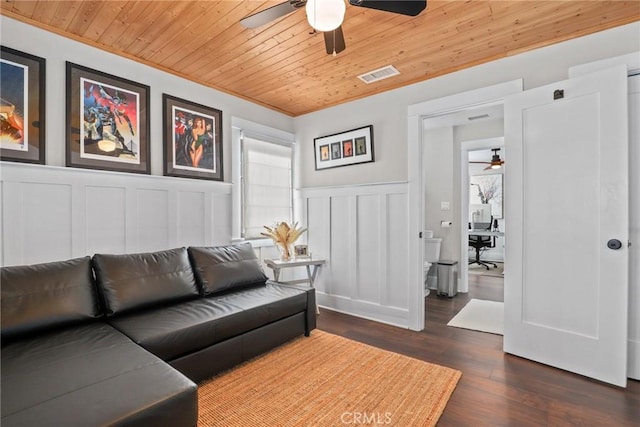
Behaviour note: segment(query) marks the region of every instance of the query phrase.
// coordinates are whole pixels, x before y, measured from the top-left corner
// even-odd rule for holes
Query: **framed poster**
[[[336,167],[370,162],[374,162],[373,139],[373,126],[369,125],[364,127],[314,139],[315,169],[318,170]]]
[[[503,219],[503,174],[493,174],[489,174],[475,175],[470,177],[470,181],[471,189],[469,193],[469,204],[489,204],[492,218]]]
[[[45,164],[45,69],[46,63],[45,59],[6,47],[0,46],[0,160]]]
[[[67,77],[66,112],[66,166],[85,168],[150,174],[149,109],[149,86],[68,62],[66,68]]]
[[[163,129],[164,151],[164,175],[191,178],[215,180],[223,181],[222,122],[222,111],[165,94],[163,94]]]

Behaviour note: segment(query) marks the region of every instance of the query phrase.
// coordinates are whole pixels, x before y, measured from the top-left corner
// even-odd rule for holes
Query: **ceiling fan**
[[[240,20],[240,24],[247,28],[257,28],[305,6],[309,23],[314,29],[323,33],[327,53],[335,55],[343,51],[346,46],[341,24],[344,16],[345,6],[344,0],[289,0],[248,16]],[[411,16],[416,16],[426,8],[427,0],[348,0],[351,6],[362,7]]]
[[[498,151],[500,151],[500,147],[495,149],[491,149],[494,153],[490,162],[478,161],[469,161],[469,163],[475,163],[488,164],[488,166],[483,170],[495,169],[499,169],[504,164],[504,160],[501,160]]]

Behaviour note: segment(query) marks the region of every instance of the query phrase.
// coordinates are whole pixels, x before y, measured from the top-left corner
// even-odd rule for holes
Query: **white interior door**
[[[513,354],[620,386],[626,386],[628,261],[628,132],[626,67],[621,66],[528,91],[505,99],[505,142],[510,162],[505,168],[505,217],[509,218],[506,235],[505,308],[504,351]],[[616,239],[622,245],[617,249],[608,248]],[[564,95],[554,100],[554,92],[562,90]]]

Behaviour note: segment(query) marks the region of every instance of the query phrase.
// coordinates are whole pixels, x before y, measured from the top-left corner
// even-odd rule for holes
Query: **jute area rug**
[[[299,426],[383,425],[392,426],[432,426],[436,424],[461,376],[459,371],[383,350],[315,329],[309,337],[301,337],[253,360],[200,384],[199,391],[199,416],[198,427],[211,426],[276,426],[280,427]]]

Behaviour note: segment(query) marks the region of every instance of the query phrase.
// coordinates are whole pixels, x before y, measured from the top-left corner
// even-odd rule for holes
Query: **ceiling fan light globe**
[[[325,32],[332,31],[339,27],[343,21],[346,8],[344,0],[308,0],[305,7],[308,22],[312,27],[318,31]]]

